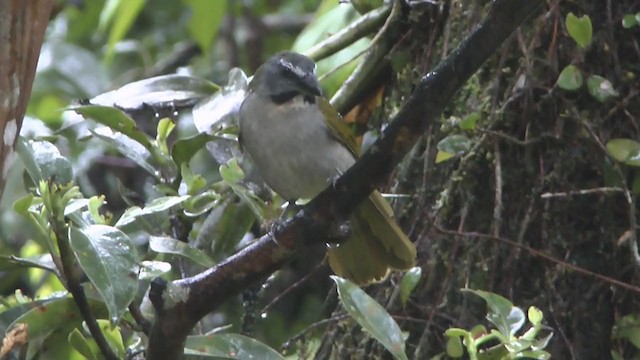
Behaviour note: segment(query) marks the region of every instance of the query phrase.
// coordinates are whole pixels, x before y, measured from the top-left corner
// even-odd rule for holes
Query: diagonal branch
[[[158,314],[150,336],[147,359],[151,360],[181,357],[186,337],[194,325],[204,316],[215,309],[228,299],[256,282],[265,278],[279,268],[296,253],[296,248],[325,241],[331,223],[337,219],[344,218],[367,196],[388,177],[392,170],[418,140],[428,126],[434,122],[455,93],[521,23],[536,12],[544,4],[545,0],[495,0],[485,19],[438,67],[422,78],[416,90],[370,150],[332,186],[321,193],[296,215],[248,247],[214,267],[192,277],[168,283],[154,282],[149,296]]]

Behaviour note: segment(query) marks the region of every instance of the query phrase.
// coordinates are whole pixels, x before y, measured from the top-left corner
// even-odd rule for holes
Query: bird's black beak
[[[305,76],[300,81],[305,91],[311,95],[317,96],[321,96],[323,95],[321,86],[315,74],[310,73]]]

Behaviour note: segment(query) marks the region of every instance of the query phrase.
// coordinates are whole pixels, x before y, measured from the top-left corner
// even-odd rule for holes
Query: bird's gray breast
[[[333,178],[345,171],[355,162],[354,157],[345,146],[332,137],[321,113],[315,104],[306,102],[301,96],[283,104],[275,104],[266,97],[261,97],[252,92],[244,102],[240,110],[240,130],[243,146],[269,186],[288,201],[300,198],[311,198],[324,189]]]

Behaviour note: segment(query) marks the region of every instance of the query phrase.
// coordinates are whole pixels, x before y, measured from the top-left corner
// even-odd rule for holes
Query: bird
[[[284,51],[274,55],[258,68],[248,86],[247,93],[240,107],[238,120],[240,145],[270,188],[290,203],[300,199],[310,199],[316,196],[356,162],[358,155],[358,145],[348,126],[323,95],[316,73],[317,66],[313,60],[299,53]],[[416,248],[396,222],[390,205],[377,190],[358,205],[348,220],[351,232],[346,239],[336,246],[329,246],[327,251],[328,263],[335,274],[359,285],[365,285],[385,279],[390,269],[407,270],[416,265]]]

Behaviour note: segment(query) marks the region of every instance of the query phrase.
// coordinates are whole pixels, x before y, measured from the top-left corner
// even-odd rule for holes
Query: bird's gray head
[[[249,86],[251,90],[261,95],[268,96],[275,102],[280,104],[288,101],[301,94],[308,102],[315,103],[315,96],[322,96],[322,91],[315,72],[316,68],[316,64],[309,58],[303,55],[292,52],[280,52],[272,57],[257,70]]]

